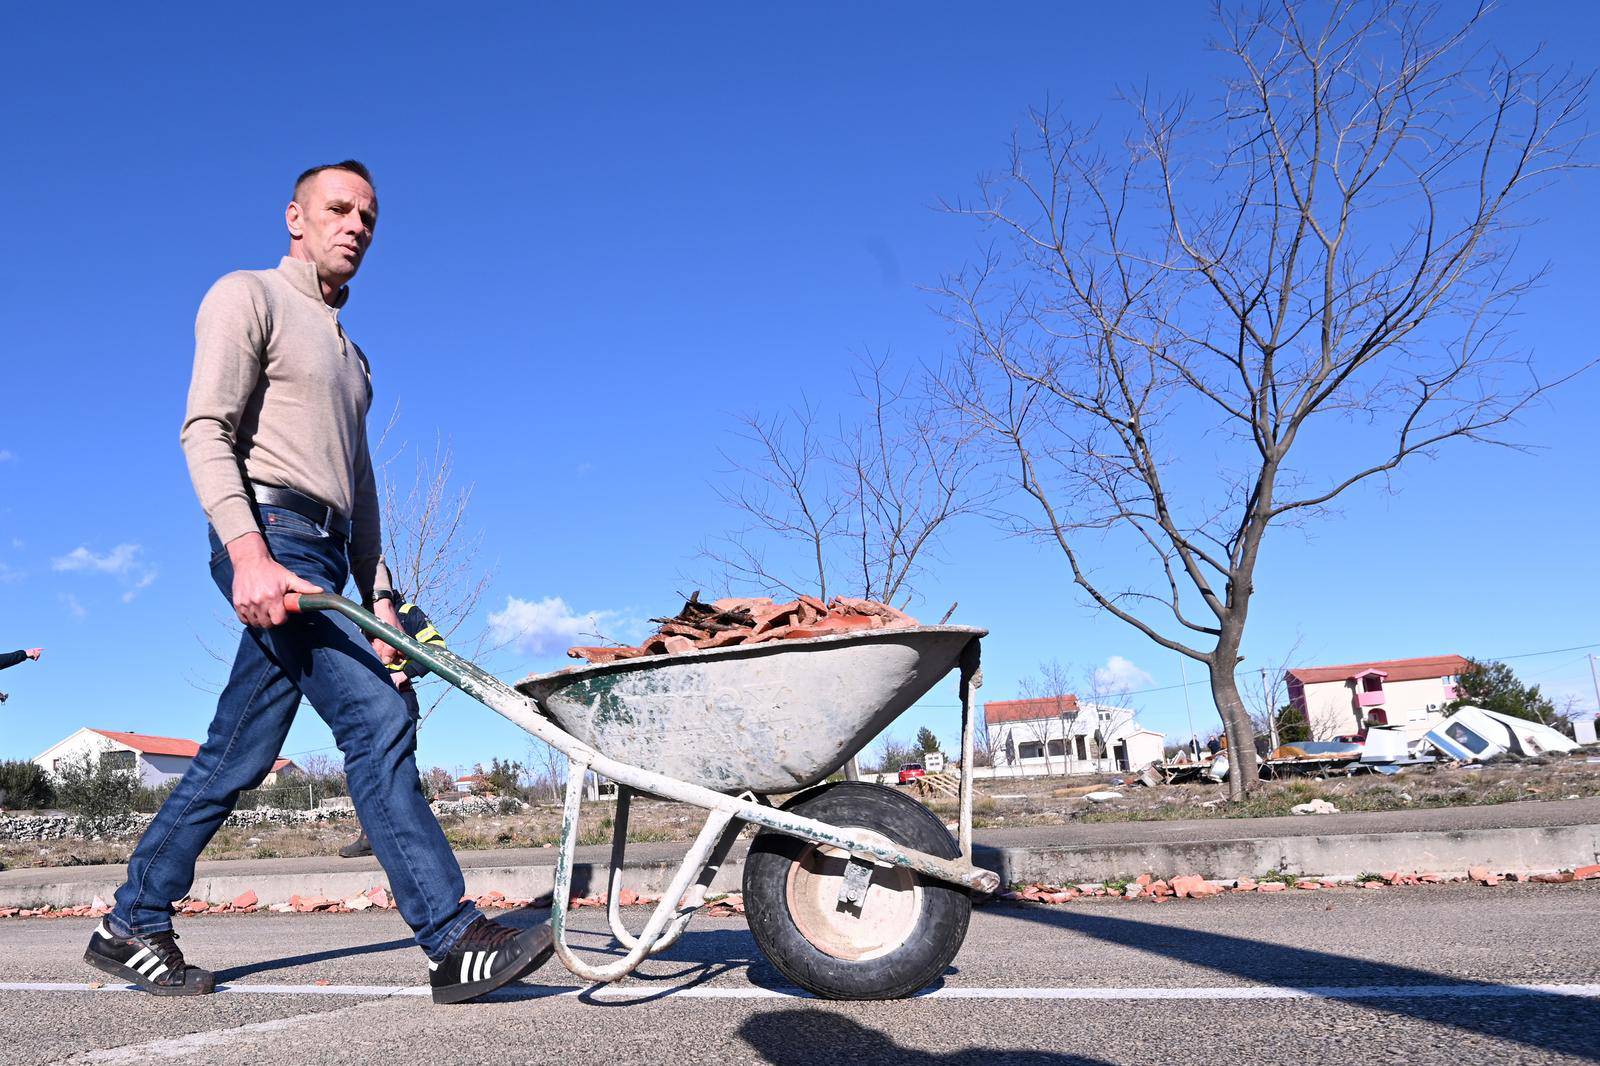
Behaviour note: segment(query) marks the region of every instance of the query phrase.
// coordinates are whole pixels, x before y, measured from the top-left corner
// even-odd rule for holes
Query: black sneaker
[[[521,977],[542,965],[553,952],[552,934],[548,923],[524,930],[519,930],[480,916],[468,928],[444,960],[428,963],[434,1003],[455,1004],[478,997]]]
[[[114,936],[102,921],[91,938],[83,959],[90,965],[118,979],[160,996],[183,996],[211,994],[214,990],[215,979],[213,973],[187,964],[176,943],[177,934],[170,930],[131,936],[126,938]]]
[[[364,831],[356,840],[342,847],[338,853],[341,857],[348,858],[371,856],[373,852],[369,841]]]

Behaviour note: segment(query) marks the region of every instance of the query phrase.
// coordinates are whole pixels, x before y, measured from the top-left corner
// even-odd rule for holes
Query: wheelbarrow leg
[[[647,951],[652,957],[670,948],[682,935],[697,909],[704,904],[705,897],[739,834],[743,824],[735,820],[730,822],[721,835],[695,881],[681,901],[681,910],[671,921],[663,934]],[[628,929],[622,917],[620,899],[622,891],[629,809],[632,789],[619,785],[618,790],[610,871],[608,881],[607,916],[613,935],[626,949],[637,947],[638,941]]]
[[[712,810],[668,888],[657,905],[643,930],[625,957],[603,966],[592,966],[578,958],[566,942],[567,905],[570,899],[573,864],[584,778],[588,768],[587,760],[572,758],[569,762],[569,776],[563,815],[562,841],[556,864],[551,921],[555,952],[569,971],[584,979],[597,982],[610,982],[620,979],[636,968],[661,938],[670,922],[693,916],[678,914],[678,904],[723,838],[734,816],[728,812]]]
[[[960,661],[960,699],[962,716],[961,775],[959,785],[959,802],[958,843],[962,859],[969,864],[972,860],[972,811],[974,788],[975,709],[976,691],[983,683],[981,667],[981,639],[974,638],[964,649]]]

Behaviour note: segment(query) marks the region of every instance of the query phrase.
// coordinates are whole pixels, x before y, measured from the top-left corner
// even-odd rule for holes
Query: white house
[[[996,775],[1012,772],[1027,775],[1133,772],[1163,758],[1164,735],[1139,726],[1132,709],[1080,702],[1074,695],[1060,697],[988,702],[983,708]]]
[[[141,785],[155,787],[182,776],[199,750],[199,744],[191,740],[83,727],[31,760],[49,773],[55,774],[63,764],[79,760],[86,753],[94,754],[98,760],[110,759],[113,766],[138,774]],[[289,759],[279,757],[259,787],[272,787],[284,777],[301,773],[300,768]]]
[[[1418,740],[1444,718],[1446,705],[1457,697],[1456,681],[1470,664],[1460,655],[1441,656],[1292,669],[1285,674],[1290,703],[1305,716],[1313,740],[1325,740],[1356,733],[1369,724],[1403,727],[1408,740]]]

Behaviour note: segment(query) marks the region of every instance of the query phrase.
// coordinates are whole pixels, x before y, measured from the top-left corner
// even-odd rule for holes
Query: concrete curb
[[[1338,878],[1393,871],[1461,876],[1471,867],[1484,866],[1497,874],[1542,872],[1600,863],[1600,823],[1561,826],[1298,836],[1061,846],[977,847],[977,863],[1000,874],[1003,885],[1016,882],[1069,883],[1096,882],[1148,873],[1161,877],[1191,872],[1213,879],[1251,877],[1273,870]],[[343,899],[389,883],[381,870],[368,868],[271,871],[252,861],[250,871],[229,872],[220,861],[198,875],[189,897],[220,904],[253,890],[262,905],[285,902],[293,895]],[[108,901],[125,876],[122,865],[7,871],[0,875],[0,907],[84,906],[97,896]],[[530,899],[552,892],[553,854],[550,863],[468,865],[464,870],[467,895],[480,896],[496,890],[511,898]],[[627,865],[624,884],[636,892],[658,894],[666,890],[677,865],[656,859]],[[604,891],[607,871],[601,863],[576,862],[573,888],[580,896]],[[724,865],[712,886],[715,891],[737,891],[743,874],[742,847]]]
[[[1055,884],[1101,881],[1147,873],[1163,876],[1193,872],[1214,880],[1253,876],[1272,871],[1350,879],[1364,873],[1429,872],[1461,877],[1470,867],[1484,866],[1498,874],[1542,872],[1600,862],[1600,824],[1565,826],[1325,835],[1076,846],[979,849],[978,863],[999,872],[1003,883],[1032,882]]]

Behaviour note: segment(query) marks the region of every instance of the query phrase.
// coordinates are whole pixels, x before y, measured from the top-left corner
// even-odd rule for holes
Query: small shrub
[[[153,813],[157,812],[176,787],[181,778],[175,778],[154,788],[139,786],[136,790],[133,802],[134,810],[143,813]]]
[[[19,809],[34,809],[50,807],[56,802],[55,792],[48,775],[40,766],[25,760],[7,760],[0,763],[0,808]]]
[[[109,759],[101,758],[98,753],[86,751],[76,758],[64,760],[57,768],[56,791],[61,804],[92,823],[131,814],[141,785],[135,773],[115,767]]]

